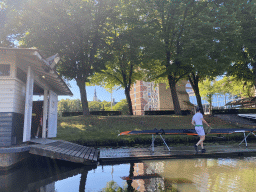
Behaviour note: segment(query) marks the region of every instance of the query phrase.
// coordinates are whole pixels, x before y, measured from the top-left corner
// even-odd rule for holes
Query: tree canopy
[[[218,87],[218,93],[223,94],[227,94],[239,97],[239,98],[244,97],[253,97],[255,93],[255,89],[254,85],[252,81],[245,81],[237,79],[237,77],[231,76],[224,76],[222,79],[216,82],[216,87]]]
[[[200,93],[206,100],[209,103],[210,107],[210,113],[212,110],[212,103],[213,95],[219,92],[220,91],[218,87],[216,86],[217,84],[216,85],[216,80],[212,81],[212,80],[208,78],[206,79],[200,83],[199,82]]]
[[[53,1],[47,0],[42,1],[38,0],[2,0],[0,4],[0,42],[1,46],[14,46],[14,40],[19,40],[19,47],[37,47],[48,55],[59,53],[61,57],[60,65],[56,67],[57,71],[68,80],[74,79],[79,87],[83,111],[84,115],[89,114],[85,83],[98,84],[110,89],[121,86],[125,91],[126,98],[130,114],[132,114],[130,91],[132,84],[146,76],[145,80],[156,81],[166,81],[169,85],[176,115],[181,113],[178,97],[176,91],[176,84],[181,78],[189,79],[200,104],[201,97],[198,83],[207,77],[211,79],[226,72],[231,76],[248,85],[252,82],[256,86],[256,50],[255,46],[256,36],[255,18],[256,12],[256,3],[251,0],[219,0],[207,1],[185,0],[96,0],[57,0]]]
[[[142,61],[142,48],[145,30],[144,27],[144,21],[141,20],[141,15],[143,15],[143,10],[142,12],[140,1],[136,0],[131,0],[119,5],[117,9],[119,13],[113,20],[113,25],[111,29],[112,33],[109,37],[108,42],[109,46],[109,50],[112,55],[111,59],[105,63],[105,69],[102,70],[94,75],[91,79],[91,84],[96,84],[101,85],[109,89],[119,86],[123,88],[124,90],[129,109],[129,114],[132,115],[133,114],[132,105],[131,101],[130,94],[131,85],[137,80],[142,79],[142,74],[139,68]]]
[[[237,27],[235,31],[239,32],[232,36],[232,40],[231,40],[234,44],[235,49],[232,55],[233,57],[233,61],[228,71],[228,75],[235,77],[239,80],[241,80],[249,82],[253,82],[254,86],[256,86],[256,49],[255,45],[256,37],[255,30],[256,32],[256,26],[255,28],[256,22],[255,18],[256,16],[256,3],[251,0],[242,0],[233,2],[233,6],[237,9],[234,11],[234,15]]]
[[[145,49],[145,57],[147,57],[147,61],[144,66],[149,72],[149,76],[155,78],[167,78],[171,91],[175,112],[176,114],[180,114],[181,112],[175,86],[178,81],[183,78],[189,79],[199,101],[200,97],[198,89],[198,82],[208,75],[213,77],[222,73],[229,63],[225,56],[226,49],[223,48],[224,44],[220,42],[222,32],[222,27],[227,20],[227,18],[223,19],[223,21],[218,21],[219,17],[224,11],[219,5],[212,1],[198,1],[190,0],[182,1],[160,0],[158,1],[150,1],[149,6],[152,11],[147,18],[147,22],[149,23],[149,43]]]
[[[58,53],[62,57],[57,69],[62,76],[69,80],[74,79],[79,87],[83,110],[84,115],[90,114],[89,113],[87,98],[86,94],[85,83],[91,75],[105,67],[103,62],[111,56],[106,53],[102,54],[102,52],[107,46],[106,42],[108,31],[108,20],[113,14],[113,8],[115,4],[115,0],[102,0],[96,1],[92,0],[82,1],[59,0],[53,1],[48,0],[42,1],[39,0],[31,1],[22,0],[23,4],[13,12],[8,24],[10,29],[12,26],[20,38],[20,47],[36,47],[48,54]]]

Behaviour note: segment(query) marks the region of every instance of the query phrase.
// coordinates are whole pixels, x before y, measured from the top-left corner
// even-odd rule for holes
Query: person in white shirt
[[[195,129],[197,133],[200,138],[200,139],[194,146],[194,147],[196,151],[197,154],[198,152],[197,146],[201,145],[202,151],[202,153],[204,153],[207,151],[204,149],[203,142],[205,139],[205,134],[203,126],[203,123],[208,124],[206,125],[210,126],[204,119],[202,113],[201,114],[201,109],[198,107],[197,106],[196,113],[193,117],[192,120],[191,124],[195,126]]]

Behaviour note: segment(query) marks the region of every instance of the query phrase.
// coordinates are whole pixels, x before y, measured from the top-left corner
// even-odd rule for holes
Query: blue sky
[[[97,96],[99,100],[104,101],[111,101],[111,94],[102,87],[98,86],[87,86],[86,89],[87,93],[87,97],[88,101],[93,101],[94,91],[96,87]],[[80,93],[79,89],[74,80],[68,82],[68,83],[70,86],[70,90],[72,91],[73,95],[72,97],[68,96],[58,96],[58,100],[65,99],[80,99]],[[112,96],[115,101],[118,102],[123,99],[125,99],[124,89],[120,89],[118,90],[114,90]],[[220,106],[223,106],[224,104],[224,98],[220,97],[218,99],[214,96],[213,101],[213,105],[215,106],[219,105],[217,104],[217,100],[220,102]],[[193,97],[190,97],[190,101],[195,104],[197,103],[194,95]],[[35,96],[34,95],[33,100],[41,100],[44,98],[42,97]],[[202,97],[203,103],[207,103],[207,102],[203,100],[203,98]],[[227,101],[228,103],[229,99],[227,96]],[[186,85],[189,87],[191,87],[191,85]]]
[[[87,95],[87,100],[89,101],[93,101],[94,91],[96,87],[97,98],[102,101],[104,100],[107,101],[111,101],[111,94],[102,87],[98,86],[88,86],[86,87]],[[58,98],[59,100],[64,99],[80,99],[80,93],[79,88],[74,80],[68,82],[70,85],[71,86],[70,89],[72,91],[73,95],[72,97],[64,96],[59,96]],[[120,100],[125,99],[124,89],[120,89],[118,90],[114,90],[112,96],[115,100],[115,101],[119,102]]]

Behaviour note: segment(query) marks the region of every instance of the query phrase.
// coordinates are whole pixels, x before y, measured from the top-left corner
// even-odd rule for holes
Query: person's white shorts
[[[196,126],[195,129],[199,137],[200,136],[204,136],[205,134],[205,132],[203,126]]]

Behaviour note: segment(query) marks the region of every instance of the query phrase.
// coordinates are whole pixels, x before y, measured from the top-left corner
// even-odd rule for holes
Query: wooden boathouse
[[[25,146],[23,145],[30,142],[35,138],[39,124],[42,128],[40,137],[44,139],[48,139],[56,137],[57,131],[57,115],[58,95],[73,95],[69,88],[63,80],[58,74],[55,69],[60,58],[58,54],[48,57],[42,52],[37,49],[13,48],[0,48],[0,163],[0,167],[7,167],[16,163],[20,160],[24,159],[30,148],[27,146],[23,149],[19,145]],[[33,96],[43,96],[43,101],[33,101]],[[70,147],[75,145],[59,142],[60,146],[65,147]],[[19,147],[18,151],[14,148],[18,145]],[[45,144],[38,144],[38,147]],[[49,145],[47,150],[49,155]],[[84,149],[82,145],[79,149]],[[54,151],[55,155],[59,151]],[[34,146],[34,152],[36,151]]]
[[[9,146],[19,144],[30,140],[35,135],[31,135],[32,128],[32,114],[35,118],[38,114],[42,116],[42,138],[51,138],[56,137],[57,131],[57,111],[58,95],[72,95],[72,93],[66,84],[56,72],[55,67],[60,58],[57,54],[47,58],[44,58],[42,53],[36,49],[3,48],[0,48],[0,90],[1,88],[0,99],[0,146]],[[37,111],[33,111],[33,96],[45,96],[41,106],[37,108]]]

